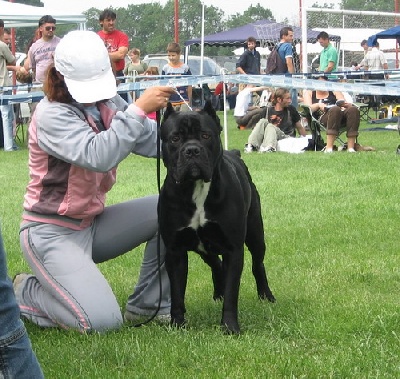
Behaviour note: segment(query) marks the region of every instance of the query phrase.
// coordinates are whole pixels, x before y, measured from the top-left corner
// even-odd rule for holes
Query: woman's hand
[[[136,100],[135,105],[141,109],[146,113],[150,113],[166,107],[170,97],[175,91],[175,89],[171,87],[167,86],[156,86],[154,87],[150,87],[146,89],[140,97]]]

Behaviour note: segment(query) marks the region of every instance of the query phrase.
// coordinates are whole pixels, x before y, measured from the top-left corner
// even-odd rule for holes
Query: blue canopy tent
[[[280,41],[280,30],[288,24],[278,23],[273,20],[263,19],[245,25],[210,35],[204,36],[204,45],[210,46],[239,47],[247,48],[246,41],[249,36],[255,37],[257,41],[257,46],[266,47],[270,48]],[[190,45],[201,45],[202,38],[197,38],[185,41],[185,58],[189,55]],[[302,43],[302,27],[290,26],[293,28],[294,36],[294,44]],[[313,44],[317,42],[317,37],[320,31],[308,29],[307,32],[307,43],[311,43]],[[340,50],[340,43],[341,37],[337,35],[329,35],[331,41],[335,43],[338,51]],[[294,58],[297,71],[299,71],[300,65],[300,59],[297,54]]]
[[[400,43],[400,26],[395,26],[371,36],[368,39],[368,46],[372,46],[376,43],[378,39],[396,39],[397,43]]]
[[[244,46],[246,40],[250,35],[260,41],[261,46],[273,46],[276,42],[280,40],[280,30],[288,24],[278,23],[272,20],[264,19],[252,23],[225,31],[210,35],[204,36],[204,44],[210,46]],[[317,35],[321,32],[312,30],[307,30],[307,43],[317,43]],[[294,33],[294,44],[302,42],[302,29],[299,27],[292,26]],[[184,46],[189,47],[192,45],[201,45],[201,38],[197,38],[185,41]],[[330,35],[330,40],[339,43],[341,38],[340,36]]]

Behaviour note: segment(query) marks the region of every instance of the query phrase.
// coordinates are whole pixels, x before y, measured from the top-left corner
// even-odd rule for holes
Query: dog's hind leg
[[[224,280],[224,275],[222,266],[222,262],[218,256],[213,254],[199,253],[204,262],[211,268],[212,273],[212,277],[214,289],[213,298],[215,300],[222,300],[223,298],[225,285]]]

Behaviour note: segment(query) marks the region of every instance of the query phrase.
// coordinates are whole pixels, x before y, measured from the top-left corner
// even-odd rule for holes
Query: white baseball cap
[[[54,60],[56,70],[62,74],[68,89],[72,97],[79,103],[90,103],[114,97],[117,93],[116,80],[113,73],[108,52],[102,39],[95,33],[91,31],[81,31],[78,30],[70,32],[65,36],[61,40],[55,49]]]

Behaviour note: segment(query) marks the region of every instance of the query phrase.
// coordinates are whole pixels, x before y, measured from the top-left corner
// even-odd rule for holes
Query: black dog
[[[238,298],[240,282],[244,259],[244,243],[252,253],[252,269],[256,282],[259,297],[274,302],[275,299],[269,287],[263,261],[265,253],[264,233],[259,194],[238,151],[223,151],[220,137],[221,127],[219,119],[211,105],[208,101],[203,110],[188,112],[175,112],[170,103],[164,115],[161,131],[163,161],[167,169],[167,174],[160,195],[158,209],[159,215],[160,231],[167,248],[166,259],[166,267],[171,285],[171,324],[179,326],[183,325],[185,309],[184,301],[188,270],[188,260],[187,251],[196,251],[211,268],[214,287],[214,299],[224,299],[221,325],[230,333],[239,333],[238,314]]]

